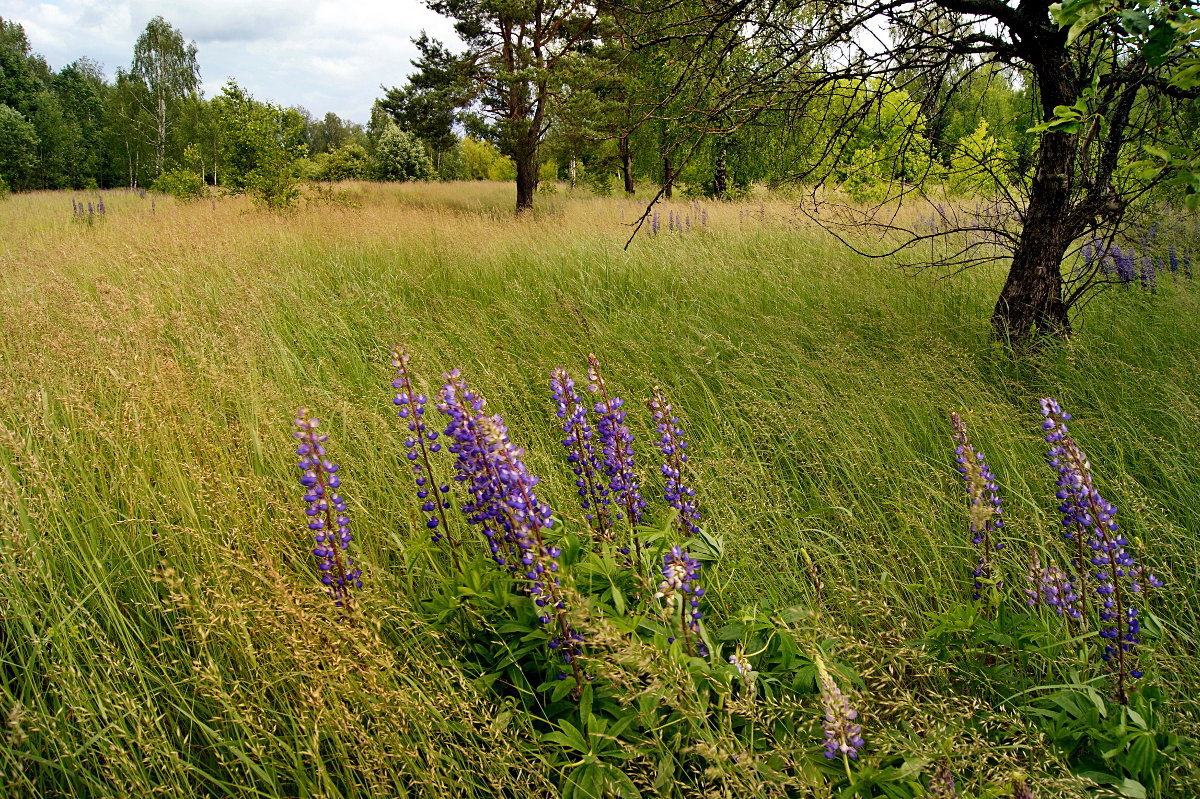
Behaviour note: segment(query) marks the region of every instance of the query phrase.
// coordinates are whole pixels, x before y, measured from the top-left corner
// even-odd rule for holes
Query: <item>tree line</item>
[[[300,177],[316,180],[512,179],[512,166],[492,146],[481,141],[456,139],[454,148],[436,152],[377,107],[366,127],[330,112],[318,117],[299,107],[285,107],[258,99],[231,79],[212,99],[202,96],[196,45],[160,16],[151,20],[136,41],[129,68],[118,68],[110,82],[99,64],[85,56],[55,71],[33,49],[21,25],[0,18],[0,190],[83,189],[156,186],[179,196],[197,196],[211,185],[234,191],[256,189],[275,197]]]
[[[649,187],[657,200],[680,190],[732,198],[757,183],[803,186],[810,191],[809,216],[840,235],[861,227],[875,228],[876,256],[894,257],[937,238],[932,264],[958,267],[1005,259],[1012,267],[993,319],[998,333],[1016,340],[1070,332],[1070,310],[1096,285],[1100,271],[1065,273],[1062,266],[1082,243],[1112,243],[1154,202],[1200,200],[1197,152],[1200,17],[1189,6],[1155,0],[1020,0],[847,0],[818,4],[803,0],[425,0],[431,9],[452,19],[463,47],[455,50],[422,34],[413,71],[404,84],[384,90],[365,127],[257,101],[232,82],[210,101],[200,97],[194,45],[161,18],[153,19],[135,45],[132,65],[106,84],[95,65],[82,59],[54,74],[30,49],[19,26],[0,21],[0,176],[14,188],[131,185],[174,179],[285,195],[296,176],[330,180],[357,176],[391,180],[484,177],[514,180],[518,214],[533,208],[539,185],[549,179],[586,183],[600,193]],[[897,222],[900,203],[963,197],[931,227]]]

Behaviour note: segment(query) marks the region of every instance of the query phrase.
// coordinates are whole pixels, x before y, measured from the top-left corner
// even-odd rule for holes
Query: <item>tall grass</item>
[[[1035,400],[1051,393],[1076,414],[1075,429],[1124,525],[1170,588],[1169,599],[1151,607],[1167,630],[1150,675],[1163,684],[1183,730],[1197,725],[1197,521],[1200,517],[1200,291],[1168,283],[1157,296],[1114,291],[1089,304],[1073,341],[1032,361],[1014,362],[988,342],[987,321],[1002,274],[984,269],[945,279],[855,258],[816,231],[795,222],[785,201],[766,201],[761,218],[734,205],[710,205],[707,229],[624,242],[640,207],[625,200],[552,195],[534,219],[511,220],[505,186],[357,186],[344,189],[359,205],[314,203],[289,216],[262,215],[235,198],[187,205],[109,192],[106,218],[91,226],[71,223],[69,194],[19,195],[0,203],[0,717],[0,793],[37,796],[226,795],[268,796],[553,795],[552,778],[531,723],[465,678],[447,645],[413,613],[423,589],[416,563],[428,555],[418,508],[408,489],[401,431],[390,411],[388,348],[404,341],[429,394],[441,370],[459,365],[504,416],[557,511],[574,512],[547,387],[550,368],[601,353],[609,381],[633,401],[662,384],[687,424],[705,528],[725,537],[725,562],[708,576],[711,626],[750,602],[776,607],[813,601],[801,547],[822,567],[831,627],[859,642],[868,685],[892,685],[891,706],[876,711],[903,738],[904,710],[948,723],[971,699],[955,696],[952,676],[919,674],[903,661],[929,610],[969,594],[971,554],[946,418],[961,409],[1006,491],[1009,545],[997,568],[1017,580],[1026,543],[1053,536],[1058,525]],[[330,618],[308,558],[288,434],[294,409],[309,406],[335,439],[369,583],[360,599],[370,626],[350,631]],[[650,420],[631,413],[645,446]]]

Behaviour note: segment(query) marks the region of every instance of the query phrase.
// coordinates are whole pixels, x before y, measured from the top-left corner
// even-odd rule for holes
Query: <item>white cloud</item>
[[[410,39],[424,29],[436,38],[455,42],[451,22],[428,10],[419,0],[192,0],[58,0],[54,2],[5,1],[0,16],[23,25],[34,51],[41,53],[55,69],[86,55],[102,63],[110,76],[131,63],[134,41],[151,18],[160,14],[197,45],[203,88],[210,97],[231,77],[260,99],[284,105],[302,105],[317,116],[331,110],[344,118],[366,122],[372,101],[381,95],[379,85],[400,85],[411,70],[410,60],[417,55]]]

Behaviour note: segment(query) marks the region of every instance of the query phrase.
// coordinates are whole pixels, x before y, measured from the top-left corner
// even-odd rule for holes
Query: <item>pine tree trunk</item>
[[[573,153],[570,158],[569,167],[569,178],[570,190],[574,191],[576,187],[577,175],[577,161],[576,157]]]
[[[663,195],[665,199],[671,199],[672,195],[674,177],[672,167],[672,163],[669,156],[663,155]]]
[[[632,158],[629,143],[629,138],[627,135],[621,137],[619,141],[621,162],[621,167],[624,189],[627,194],[633,194],[635,190],[634,182],[632,172]]]
[[[529,153],[524,153],[515,159],[517,172],[516,177],[517,190],[516,211],[518,215],[533,209],[534,203],[534,197],[537,187],[537,169],[536,150]]]

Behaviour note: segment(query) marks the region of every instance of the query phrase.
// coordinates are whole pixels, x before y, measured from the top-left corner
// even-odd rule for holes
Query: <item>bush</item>
[[[0,176],[0,197],[7,197],[10,191],[8,185],[2,176]]]
[[[178,200],[187,201],[200,199],[207,195],[207,187],[202,177],[198,174],[186,169],[179,168],[165,171],[159,177],[151,186],[153,190],[169,195]]]
[[[327,182],[368,179],[371,171],[371,159],[365,148],[357,143],[351,143],[323,154],[316,164],[314,179]]]
[[[300,196],[300,191],[294,163],[281,151],[270,157],[247,176],[246,188],[254,203],[276,211],[289,209],[295,205]]]
[[[381,134],[375,150],[375,173],[378,180],[391,181],[431,180],[436,178],[436,171],[424,147],[416,137],[390,122]]]

